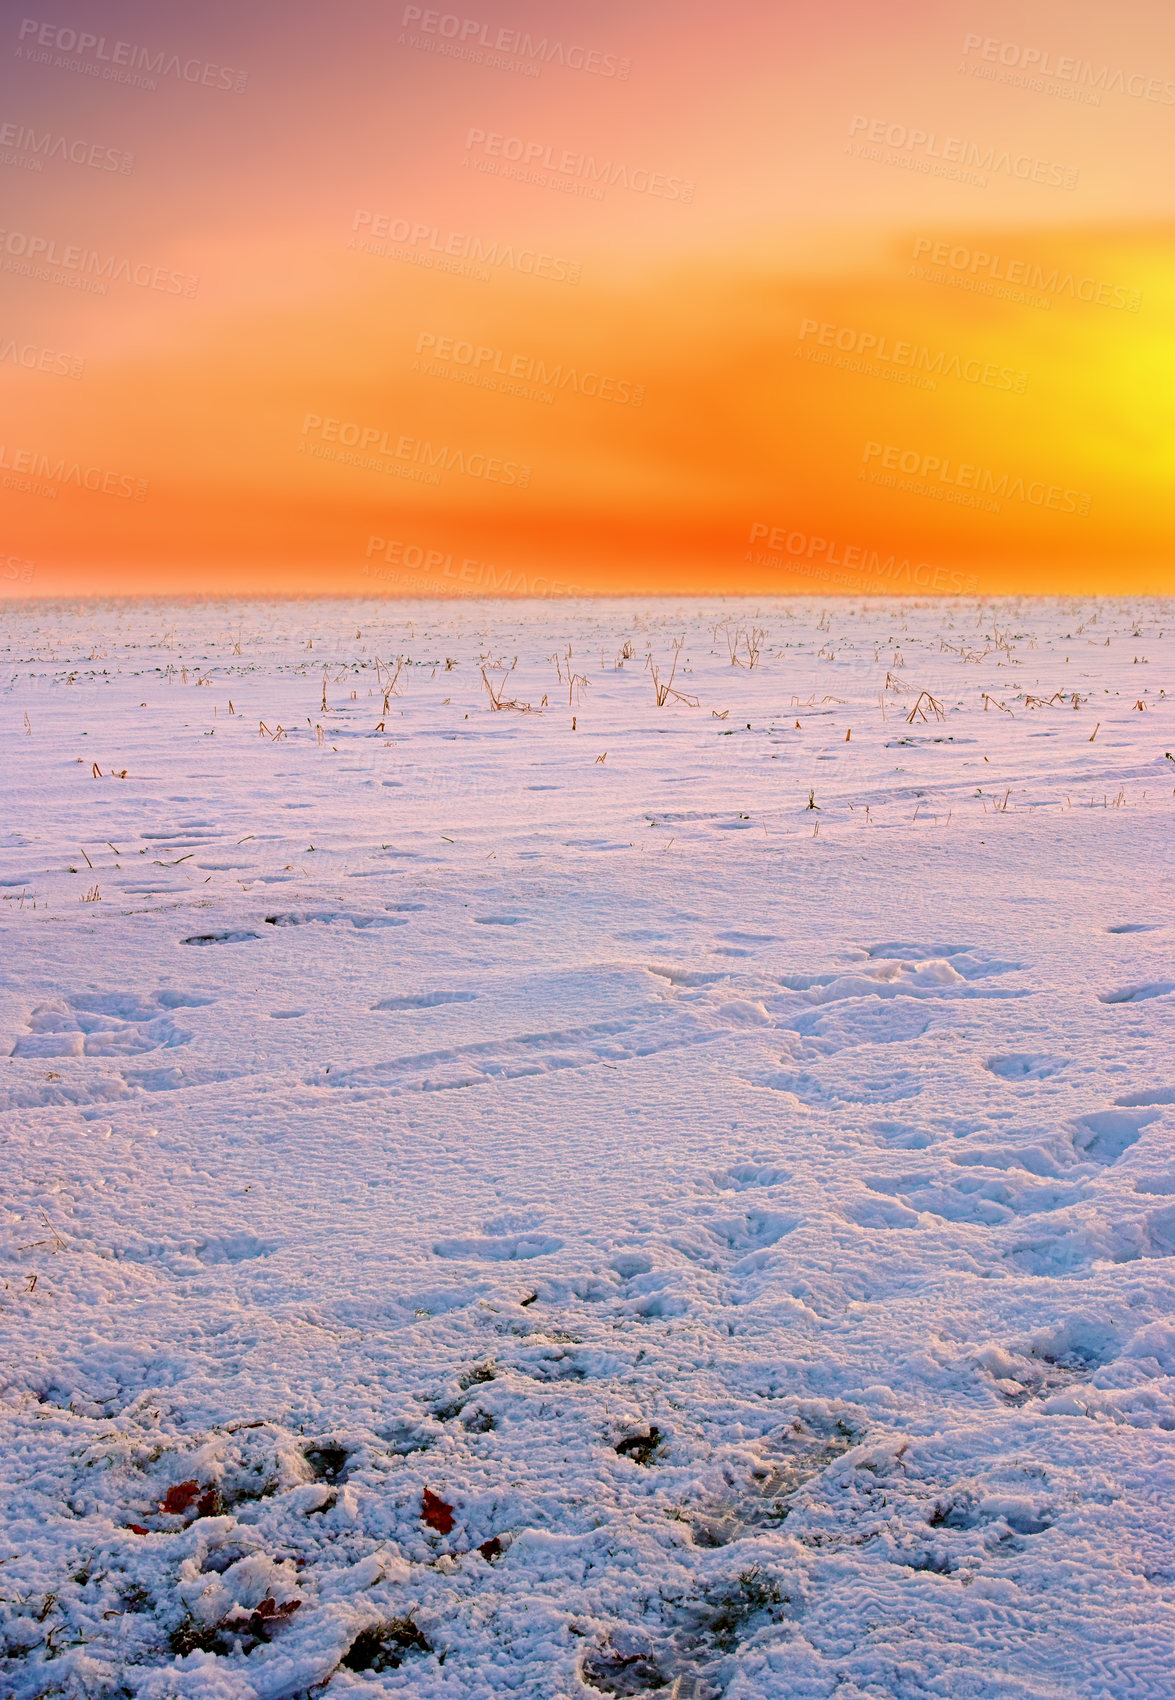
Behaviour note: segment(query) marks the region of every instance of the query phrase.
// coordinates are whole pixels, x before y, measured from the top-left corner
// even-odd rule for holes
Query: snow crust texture
[[[15,1699],[292,1700],[402,1694],[417,1700],[592,1700],[601,1694],[699,1700],[1129,1700],[1175,1695],[1175,974],[1170,884],[1175,768],[1169,603],[779,603],[477,605],[325,602],[10,607],[0,684],[9,807],[0,846],[0,1150],[0,1692]]]

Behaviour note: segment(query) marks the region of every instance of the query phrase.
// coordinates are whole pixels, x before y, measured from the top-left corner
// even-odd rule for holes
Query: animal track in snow
[[[17,1040],[10,1055],[25,1057],[125,1056],[185,1044],[192,1036],[171,1021],[172,1010],[199,1007],[215,1001],[209,997],[164,990],[151,994],[74,994],[38,1005],[29,1018],[30,1033]]]

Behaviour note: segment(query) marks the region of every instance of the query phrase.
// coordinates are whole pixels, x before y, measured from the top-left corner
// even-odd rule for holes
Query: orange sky
[[[609,591],[1160,590],[1170,588],[1171,176],[1175,22],[1156,0],[1111,18],[1103,7],[935,5],[707,8],[511,4],[459,13],[345,3],[327,18],[271,7],[75,6],[2,26],[0,387],[3,395],[0,574],[7,595],[314,590],[397,595]]]

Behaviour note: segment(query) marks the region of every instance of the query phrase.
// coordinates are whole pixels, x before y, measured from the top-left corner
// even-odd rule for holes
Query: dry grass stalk
[[[503,694],[507,680],[517,664],[516,656],[496,685],[492,682],[485,666],[481,666],[481,676],[489,699],[491,711],[504,711],[513,710],[524,713],[533,712],[531,705],[514,699],[504,699]]]
[[[675,689],[673,683],[684,642],[684,637],[674,641],[672,667],[667,680],[663,680],[659,670],[651,654],[647,657],[646,665],[650,671],[654,685],[656,704],[659,708],[664,705],[671,697],[694,707],[699,706],[699,699]]]
[[[939,721],[945,721],[947,714],[937,698],[932,696],[928,690],[919,690],[915,704],[906,715],[906,724],[912,727],[916,717],[928,721],[931,713]]]
[[[377,674],[377,684],[383,695],[383,704],[382,713],[385,717],[389,712],[390,697],[399,693],[401,687],[399,683],[404,665],[404,656],[397,656],[395,670],[383,663],[378,658],[374,658]],[[385,682],[384,676],[385,671],[388,676]],[[448,671],[448,661],[445,667]]]
[[[726,640],[730,664],[734,666],[746,666],[748,670],[753,670],[760,658],[761,646],[767,635],[766,630],[753,625],[749,627],[734,627],[729,622],[714,628],[715,635],[722,630]],[[739,649],[745,650],[746,660],[741,659]]]
[[[913,723],[916,717],[924,721],[929,720],[931,712],[938,721],[945,720],[945,711],[941,702],[933,697],[929,691],[923,690],[919,695],[906,719],[908,723]]]

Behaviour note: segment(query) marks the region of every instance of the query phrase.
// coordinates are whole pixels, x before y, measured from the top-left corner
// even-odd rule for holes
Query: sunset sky
[[[200,6],[62,3],[50,15],[10,13],[0,32],[2,504],[0,587],[5,595],[268,592],[406,595],[595,592],[1144,591],[1171,587],[1172,196],[1175,19],[1168,4],[897,4],[572,6],[500,0],[454,12],[356,2],[312,13],[212,0]]]

